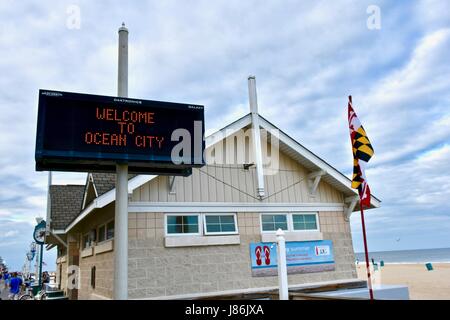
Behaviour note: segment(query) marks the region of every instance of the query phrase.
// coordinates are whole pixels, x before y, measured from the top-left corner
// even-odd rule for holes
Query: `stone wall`
[[[96,299],[95,295],[102,297],[109,298],[113,298],[114,259],[114,252],[104,252],[106,253],[97,254],[87,257],[80,257],[80,287],[78,299],[81,300],[85,300]],[[95,290],[91,286],[91,268],[95,266],[96,268]]]
[[[164,217],[162,213],[135,213],[129,215],[129,299],[135,299],[219,292],[230,290],[236,290],[278,286],[278,277],[252,277],[250,263],[249,243],[261,241],[259,213],[238,213],[238,224],[241,242],[237,245],[168,248],[164,247]],[[342,212],[319,212],[320,229],[325,239],[333,240],[336,267],[335,271],[316,273],[289,275],[289,285],[357,278],[349,223],[345,221]]]
[[[99,299],[103,297],[108,298],[112,298],[113,294],[114,262],[114,251],[108,251],[100,253],[96,253],[97,246],[105,243],[95,245],[92,251],[92,255],[83,257],[83,253],[81,241],[83,235],[87,233],[94,228],[97,228],[114,218],[114,202],[90,215],[73,228],[69,234],[74,239],[76,239],[78,245],[77,254],[79,255],[78,264],[80,268],[80,287],[77,298],[80,300]],[[95,290],[91,286],[91,267],[96,266],[96,277]]]
[[[67,290],[66,290],[68,285],[67,282],[68,277],[67,276],[67,262],[57,262],[56,276],[56,280],[59,285],[60,283],[60,287],[62,291],[63,291],[65,295],[67,294]],[[61,277],[61,281],[60,279]]]

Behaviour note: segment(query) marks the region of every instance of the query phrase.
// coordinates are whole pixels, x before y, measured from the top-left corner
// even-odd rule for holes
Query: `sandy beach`
[[[434,271],[427,271],[425,264],[386,264],[382,269],[382,271],[375,271],[375,280],[379,279],[382,284],[401,284],[409,286],[410,298],[413,300],[427,300],[431,299],[446,300],[450,300],[450,264],[443,263],[441,264],[433,264]],[[365,265],[360,263],[357,269],[359,278],[366,280],[367,278]]]

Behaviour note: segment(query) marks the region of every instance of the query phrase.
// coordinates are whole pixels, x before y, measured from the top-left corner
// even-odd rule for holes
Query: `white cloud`
[[[199,1],[193,2],[171,1],[108,2],[76,1],[81,10],[81,30],[66,29],[67,7],[74,1],[21,1],[5,0],[0,2],[1,27],[0,94],[0,221],[26,222],[33,225],[35,215],[45,216],[47,174],[34,172],[34,153],[38,88],[112,95],[116,94],[117,28],[123,20],[130,29],[130,97],[206,104],[207,129],[218,128],[248,112],[247,76],[253,74],[257,76],[258,96],[261,114],[304,145],[342,171],[351,172],[351,157],[346,116],[347,94],[353,94],[356,109],[375,147],[375,154],[367,173],[373,190],[383,201],[383,208],[368,214],[368,226],[379,229],[378,241],[388,237],[384,226],[405,221],[412,231],[423,223],[420,213],[431,208],[429,226],[447,223],[447,205],[435,205],[444,197],[449,198],[448,143],[450,136],[450,36],[448,3],[440,1],[398,2],[374,1],[316,1],[312,2],[284,1],[282,5],[277,1]],[[381,31],[371,31],[366,28],[366,7],[371,4],[380,5],[382,18]],[[58,184],[84,183],[85,175],[55,174],[54,181]]]
[[[18,234],[18,231],[16,230],[12,230],[8,231],[2,235],[0,235],[0,237],[5,238],[11,238]]]

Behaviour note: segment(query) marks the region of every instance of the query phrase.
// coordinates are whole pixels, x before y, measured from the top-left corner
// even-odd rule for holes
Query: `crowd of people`
[[[4,290],[9,290],[8,295],[8,299],[13,300],[17,300],[20,296],[26,289],[32,285],[33,280],[30,276],[26,277],[26,276],[20,273],[16,272],[12,272],[10,273],[6,270],[2,271],[4,272],[0,272],[0,301],[3,292],[4,294]],[[50,277],[47,271],[42,273],[42,287],[44,288],[50,281]]]

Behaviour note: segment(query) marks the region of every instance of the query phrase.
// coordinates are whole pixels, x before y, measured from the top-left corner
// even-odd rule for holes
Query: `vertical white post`
[[[39,265],[40,253],[41,246],[40,245],[36,245],[36,249],[35,262],[36,260],[35,267],[35,277],[34,284],[37,285],[38,285],[39,277],[40,277],[39,273],[39,269],[40,263]]]
[[[116,190],[115,213],[115,226],[114,245],[115,249],[114,280],[114,300],[128,300],[128,165],[121,163],[116,165]],[[123,23],[119,31],[119,43],[118,66],[118,96],[123,97],[128,97],[128,30]]]
[[[128,33],[128,29],[126,28],[124,23],[122,23],[122,27],[119,28],[119,46],[118,69],[118,97],[128,97]]]
[[[46,225],[46,235],[49,235],[50,231],[51,219],[51,203],[50,188],[52,184],[52,173],[53,172],[49,171],[48,176],[48,185],[47,204]]]
[[[261,200],[265,195],[264,180],[263,166],[261,144],[261,140],[259,120],[258,107],[257,101],[256,80],[254,76],[248,76],[249,100],[250,108],[252,123],[252,130],[253,148],[256,165],[257,183],[257,194]]]
[[[278,229],[276,233],[277,245],[277,251],[278,269],[279,291],[279,300],[289,300],[288,285],[287,271],[286,256],[286,248],[284,235],[286,235],[282,229]]]

